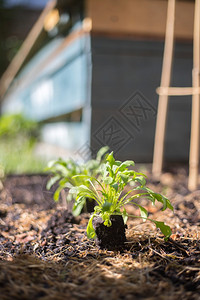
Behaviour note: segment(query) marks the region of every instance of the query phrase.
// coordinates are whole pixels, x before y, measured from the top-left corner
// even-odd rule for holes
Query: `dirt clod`
[[[118,215],[112,215],[110,218],[112,225],[108,227],[104,225],[104,222],[101,217],[94,217],[93,220],[93,226],[96,232],[96,236],[97,236],[96,240],[96,244],[102,249],[106,249],[111,250],[116,249],[114,250],[119,250],[124,248],[124,243],[126,242],[125,229],[128,226],[124,225],[124,224],[122,216]]]

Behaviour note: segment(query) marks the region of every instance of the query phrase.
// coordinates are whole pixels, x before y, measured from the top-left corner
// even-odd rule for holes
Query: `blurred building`
[[[38,35],[29,51],[19,67],[11,83],[7,87],[5,77],[1,82],[2,96],[2,112],[11,112],[21,111],[27,116],[43,123],[43,140],[48,143],[59,145],[67,149],[78,153],[85,158],[90,153],[96,152],[102,145],[108,145],[116,152],[119,159],[133,159],[137,162],[151,162],[152,158],[158,97],[155,90],[160,84],[166,20],[167,0],[84,0],[55,1],[55,6],[48,12],[39,25]],[[174,53],[174,66],[172,82],[171,86],[191,86],[192,56],[192,44],[194,1],[177,1],[175,34],[176,42]],[[188,161],[190,125],[191,96],[180,97],[174,97],[170,100],[166,142],[166,161]]]

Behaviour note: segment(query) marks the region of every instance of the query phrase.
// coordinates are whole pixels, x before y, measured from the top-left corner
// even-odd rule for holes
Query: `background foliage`
[[[34,155],[34,149],[36,144],[39,139],[39,126],[36,122],[28,120],[20,114],[15,114],[11,115],[3,115],[0,119],[0,167],[4,170],[5,174],[16,173],[31,173],[42,172],[46,163]]]

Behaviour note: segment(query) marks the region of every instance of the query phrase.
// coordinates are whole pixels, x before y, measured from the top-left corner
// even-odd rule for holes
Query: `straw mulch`
[[[136,220],[128,220],[127,242],[124,250],[120,252],[101,250],[95,246],[95,242],[87,239],[85,231],[89,215],[84,214],[75,219],[65,207],[56,205],[52,199],[52,193],[45,190],[46,176],[11,176],[6,179],[0,195],[0,299],[4,300],[13,299],[40,299],[44,300],[81,299],[182,299],[200,299],[200,243],[199,236],[200,214],[200,190],[190,193],[187,189],[187,172],[185,168],[180,167],[163,174],[160,183],[149,180],[148,186],[167,195],[172,202],[175,209],[174,213],[167,211],[163,212],[143,201],[150,212],[151,218],[164,221],[172,227],[173,234],[169,240],[165,242],[160,232],[156,230],[154,225]],[[139,214],[130,204],[127,208],[131,214]]]

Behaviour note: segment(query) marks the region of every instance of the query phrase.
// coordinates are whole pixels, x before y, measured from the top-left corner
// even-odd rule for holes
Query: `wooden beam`
[[[83,22],[83,26],[81,28],[71,32],[67,37],[63,39],[59,46],[44,59],[41,64],[37,65],[32,71],[27,74],[26,74],[25,78],[20,78],[17,83],[17,88],[20,86],[20,88],[24,88],[33,82],[38,75],[39,74],[58,56],[59,56],[61,52],[65,49],[72,43],[83,36],[84,36],[90,33],[91,27],[87,26],[85,26],[85,22]],[[13,93],[16,88],[16,87],[14,87],[9,90],[9,93]],[[62,65],[58,65],[57,68],[62,67]]]
[[[165,38],[165,27],[167,15],[167,1],[155,0],[100,0],[86,0],[86,15],[92,19],[93,25],[92,34],[99,34],[118,36],[125,36],[157,38]],[[192,40],[193,34],[194,2],[184,1],[177,1],[176,5],[175,28],[174,34],[176,38],[190,40]]]
[[[156,128],[155,137],[154,149],[153,160],[152,172],[155,178],[159,177],[161,173],[162,169],[163,162],[164,144],[166,127],[166,123],[168,104],[168,95],[159,96],[158,108]],[[174,39],[174,35],[175,13],[175,4],[176,4],[175,0],[168,0],[168,8],[167,15],[166,32],[163,62],[161,80],[161,86],[167,89],[170,85],[171,79],[172,61],[173,57]]]
[[[200,116],[200,94],[194,94],[192,98],[192,111],[191,134],[190,148],[189,167],[189,174],[188,187],[191,191],[197,189],[198,183],[198,178],[199,156],[199,144],[200,136],[199,138]],[[200,88],[200,0],[196,0],[195,3],[194,32],[193,53],[193,88]]]
[[[174,96],[178,96],[195,95],[199,95],[200,93],[200,87],[160,87],[156,89],[156,93],[159,95],[164,96],[162,95]]]
[[[25,40],[22,45],[20,49],[15,56],[1,78],[0,83],[0,103],[2,99],[13,80],[15,76],[16,76],[25,60],[30,52],[33,46],[41,33],[42,32],[45,18],[50,11],[56,6],[57,2],[56,0],[52,0],[47,3],[47,4],[45,8],[41,14],[39,18],[33,27]]]

